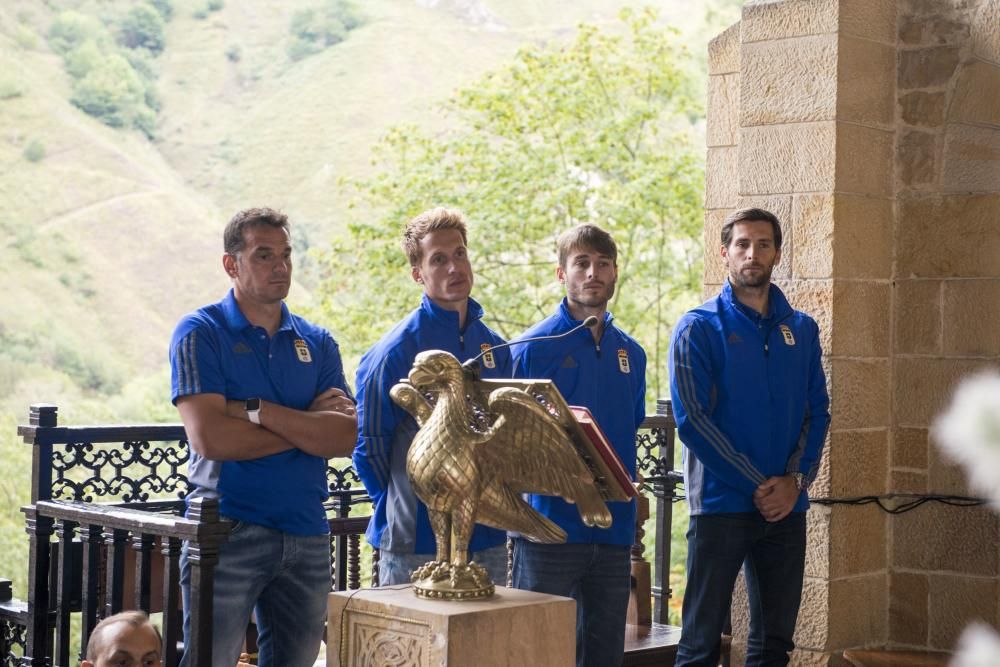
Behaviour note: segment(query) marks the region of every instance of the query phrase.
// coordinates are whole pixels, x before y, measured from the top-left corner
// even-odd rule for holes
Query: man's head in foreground
[[[158,629],[152,624],[144,613],[139,611],[126,611],[106,618],[97,625],[91,634],[88,642],[86,659],[82,661],[81,667],[160,667],[161,663],[162,640]]]

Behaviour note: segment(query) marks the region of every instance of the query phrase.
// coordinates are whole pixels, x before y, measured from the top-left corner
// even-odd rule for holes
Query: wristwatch
[[[259,425],[260,423],[261,399],[257,397],[245,399],[245,411],[250,422]]]
[[[807,482],[805,477],[803,473],[799,472],[790,473],[794,481],[797,490],[802,491],[808,486]]]

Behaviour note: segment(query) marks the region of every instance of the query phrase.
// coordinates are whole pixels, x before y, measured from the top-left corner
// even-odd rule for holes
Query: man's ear
[[[720,245],[720,256],[722,259],[724,266],[728,266],[728,247],[725,245]]]
[[[411,268],[411,276],[414,281],[419,284],[423,284],[423,281],[419,265],[412,265]]]
[[[562,266],[557,266],[556,271],[556,275],[557,279],[560,284],[565,284],[565,272]]]
[[[94,667],[94,663],[91,662],[85,659],[81,662],[80,667]]]
[[[780,262],[781,256],[781,250],[780,248],[776,250],[776,253],[774,263],[776,265]]]
[[[238,274],[238,270],[236,257],[230,254],[226,253],[222,258],[224,269],[230,278],[236,278]]]

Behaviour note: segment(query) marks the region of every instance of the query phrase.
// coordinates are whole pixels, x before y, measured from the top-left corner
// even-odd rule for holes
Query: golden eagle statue
[[[550,405],[546,407],[528,392],[513,386],[500,386],[486,393],[490,381],[478,381],[474,372],[463,368],[452,354],[432,349],[418,354],[406,381],[396,384],[389,393],[395,402],[414,416],[420,428],[408,449],[406,464],[413,490],[425,504],[436,540],[436,559],[417,569],[412,576],[418,596],[447,599],[477,599],[491,596],[495,589],[484,568],[468,561],[468,542],[476,522],[504,530],[514,531],[533,541],[556,544],[566,541],[565,531],[524,502],[523,493],[559,496],[576,505],[586,525],[607,528],[613,520],[594,477]]]

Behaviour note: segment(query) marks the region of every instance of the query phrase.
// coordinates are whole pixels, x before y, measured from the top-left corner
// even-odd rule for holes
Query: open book
[[[614,479],[616,483],[614,487],[623,490],[629,498],[634,497],[638,495],[628,471],[622,462],[617,453],[588,408],[580,406],[569,406],[570,411],[591,445],[596,457],[592,457],[588,463],[592,469],[606,479]]]

